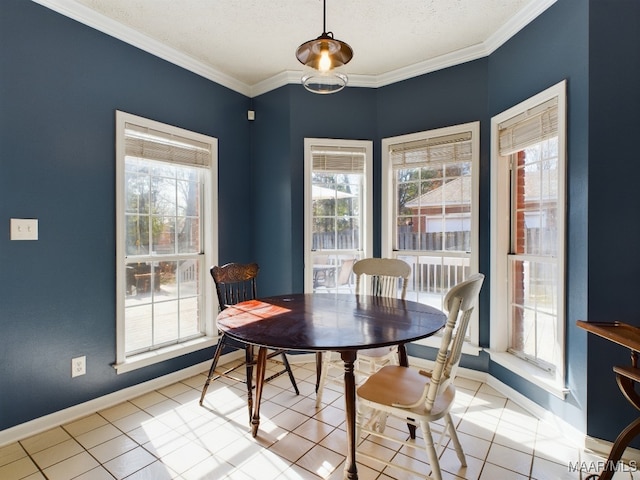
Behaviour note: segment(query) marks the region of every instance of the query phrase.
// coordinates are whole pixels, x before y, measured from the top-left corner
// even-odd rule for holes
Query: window
[[[366,141],[323,139],[305,139],[305,291],[321,293],[353,293],[354,280],[351,269],[356,260],[372,254],[372,193],[371,182],[372,142]]]
[[[213,329],[211,288],[207,288],[205,281],[208,266],[216,263],[217,257],[212,227],[216,222],[216,211],[214,207],[217,146],[216,139],[117,111],[116,117],[117,185],[117,352],[116,367],[120,373],[208,346],[216,342],[211,337]]]
[[[478,270],[478,200],[479,122],[465,124],[386,139],[382,142],[383,170],[382,255],[402,259],[413,267],[406,298],[442,309],[444,297],[450,288]],[[477,317],[470,325],[468,340],[478,345]],[[429,344],[428,339],[421,343]]]
[[[561,396],[564,390],[564,274],[565,175],[565,81],[492,118],[492,219],[491,326],[491,343],[492,359]]]

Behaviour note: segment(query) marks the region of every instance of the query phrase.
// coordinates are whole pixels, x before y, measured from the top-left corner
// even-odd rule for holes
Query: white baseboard
[[[585,449],[594,453],[602,457],[607,458],[612,448],[613,444],[614,443],[607,441],[587,436],[585,438]],[[640,450],[633,448],[627,447],[623,453],[622,459],[623,463],[629,464],[633,462],[636,465],[640,465]]]

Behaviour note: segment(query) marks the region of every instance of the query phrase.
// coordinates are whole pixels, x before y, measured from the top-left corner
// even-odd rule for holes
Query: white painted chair
[[[381,258],[367,258],[355,262],[352,269],[356,279],[355,288],[356,294],[366,294],[380,297],[399,298],[404,299],[406,294],[408,278],[411,273],[411,266],[399,259]],[[355,373],[358,379],[369,375],[384,365],[393,364],[398,365],[398,355],[396,346],[362,350],[358,352],[355,368]],[[327,381],[341,383],[344,372],[344,365],[340,357],[334,352],[325,352],[322,356],[322,366],[318,381],[316,396],[316,408],[321,406],[323,391]],[[330,372],[337,370],[335,376]],[[363,368],[366,364],[367,369]]]
[[[401,421],[420,427],[422,432],[431,469],[431,478],[442,479],[437,450],[441,449],[443,437],[447,435],[451,438],[461,465],[466,467],[466,460],[450,414],[456,391],[453,381],[461,358],[461,350],[468,324],[484,280],[484,275],[476,274],[450,289],[444,300],[445,309],[448,313],[447,321],[442,335],[442,339],[433,370],[429,371],[419,371],[410,367],[396,366],[386,366],[370,376],[357,390],[358,409],[356,419],[356,438],[360,439],[363,433],[380,437],[388,441],[397,442],[411,448],[419,448],[419,443],[415,440],[408,442],[404,439],[384,434],[388,416],[396,417]],[[429,472],[416,472],[408,468],[359,452],[357,456],[368,458],[423,477]],[[436,446],[430,424],[444,418],[444,427]]]

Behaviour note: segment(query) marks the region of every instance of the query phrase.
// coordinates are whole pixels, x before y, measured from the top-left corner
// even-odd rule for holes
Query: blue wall
[[[640,318],[636,301],[640,287],[640,254],[635,246],[640,234],[640,224],[637,220],[640,203],[638,188],[640,177],[640,164],[637,146],[638,133],[640,129],[640,92],[638,80],[640,76],[640,3],[636,0],[614,0],[615,8],[608,8],[608,3],[592,0],[590,6],[589,33],[589,160],[587,189],[589,193],[588,224],[588,319],[596,321],[610,321],[617,320],[640,326]],[[629,351],[590,334],[588,341],[589,394],[588,399],[588,434],[602,438],[611,432],[619,431],[638,415],[619,392],[611,369],[615,365],[629,365]]]
[[[376,119],[375,90],[361,88],[344,90],[336,94],[328,96],[317,95],[306,91],[301,85],[288,85],[253,99],[257,117],[252,126],[252,139],[256,148],[253,158],[253,168],[255,173],[254,192],[254,208],[256,223],[254,234],[256,259],[261,265],[261,293],[270,295],[304,291],[304,251],[304,137],[375,140]]]
[[[233,188],[234,180],[247,178],[250,155],[250,133],[246,115],[249,99],[32,2],[21,0],[2,0],[0,19],[0,210],[4,232],[0,237],[0,430],[211,358],[211,349],[118,376],[111,365],[115,360],[115,116],[117,109],[219,138],[220,186],[220,259],[251,258],[250,222],[238,222],[237,211],[251,211],[251,195]],[[9,241],[9,218],[39,218],[39,241]],[[70,379],[71,357],[87,355],[87,376]]]
[[[560,0],[489,57],[377,89],[351,88],[332,96],[314,96],[298,85],[287,85],[252,100],[31,2],[3,0],[0,20],[0,213],[6,229],[0,240],[0,361],[1,369],[0,430],[208,359],[212,351],[208,350],[118,376],[111,366],[115,358],[114,111],[118,109],[217,137],[220,157],[220,262],[254,260],[261,263],[260,293],[266,295],[303,290],[303,140],[306,136],[374,140],[374,214],[380,215],[380,142],[382,138],[477,120],[481,121],[480,270],[489,269],[489,122],[492,116],[566,78],[568,82],[568,163],[567,353],[569,398],[563,402],[492,363],[486,354],[464,360],[464,365],[487,372],[595,437],[610,440],[636,415],[617,391],[610,366],[628,363],[628,352],[575,328],[576,319],[637,321],[635,300],[638,255],[632,245],[640,227],[631,220],[640,203],[636,186],[640,165],[634,158],[638,105],[640,3],[635,0]],[[39,242],[9,242],[8,218],[34,217],[40,220]],[[482,290],[480,342],[485,347],[489,340],[489,291]],[[71,356],[88,355],[88,375],[71,380],[69,371]],[[375,222],[375,253],[380,254],[380,224]],[[246,110],[255,109],[256,121],[246,121]],[[430,352],[416,348],[412,353],[426,356]],[[624,120],[622,129],[614,120]]]

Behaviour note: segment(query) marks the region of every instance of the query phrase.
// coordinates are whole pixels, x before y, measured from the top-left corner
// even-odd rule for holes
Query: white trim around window
[[[319,257],[329,258],[329,266],[334,271],[334,280],[340,276],[340,263],[345,259],[358,259],[373,256],[373,142],[369,140],[360,140],[317,138],[304,138],[304,207],[305,271],[304,276],[305,292],[338,293],[350,292],[348,285],[341,287],[337,281],[317,289],[316,274],[314,264]],[[322,250],[314,248],[313,203],[314,205],[313,190],[322,185],[313,185],[314,172],[318,174],[339,174],[343,176],[350,174],[360,178],[358,185],[350,185],[356,192],[351,200],[357,202],[357,218],[352,219],[358,223],[357,231],[359,236],[348,245],[335,245]],[[342,192],[338,189],[336,201]]]
[[[479,268],[478,254],[479,250],[479,192],[480,122],[469,122],[469,123],[382,139],[381,222],[381,248],[383,257],[401,257],[403,253],[425,257],[432,255],[445,255],[445,251],[399,250],[396,245],[398,225],[395,177],[393,156],[407,152],[424,150],[427,160],[426,166],[430,163],[448,162],[442,158],[430,159],[429,149],[437,150],[444,144],[464,146],[464,154],[454,153],[455,157],[448,160],[454,164],[465,163],[470,166],[470,190],[462,196],[468,195],[467,200],[470,204],[469,218],[465,220],[469,233],[469,251],[450,252],[450,260],[465,266],[469,273],[477,273]],[[463,353],[477,356],[482,349],[478,346],[479,336],[478,313],[476,309],[469,325],[468,338],[463,347]],[[438,335],[416,342],[416,344],[438,348],[441,343]],[[409,292],[407,298],[412,299]]]
[[[565,398],[568,391],[565,385],[565,246],[566,198],[566,80],[555,85],[492,118],[491,123],[491,225],[490,243],[491,247],[490,303],[491,317],[490,350],[491,360],[559,398]],[[549,340],[558,353],[553,371],[547,371],[522,358],[509,352],[509,285],[510,279],[509,256],[513,257],[511,233],[513,227],[511,219],[512,164],[508,157],[516,147],[510,149],[503,145],[504,155],[500,154],[501,141],[499,133],[518,122],[522,125],[521,132],[536,126],[535,117],[541,118],[537,125],[539,132],[532,137],[544,139],[545,135],[543,130],[550,127],[558,135],[557,169],[557,254],[553,261],[557,268],[557,287],[555,293],[557,318],[555,331],[550,332]],[[539,113],[550,105],[557,105],[557,118],[553,115],[550,122]],[[515,138],[516,146],[521,139]]]
[[[217,213],[218,176],[217,139],[116,110],[116,359],[113,366],[119,374],[147,366],[215,345],[218,339],[214,313],[217,309],[217,303],[208,278],[209,267],[218,263]],[[127,355],[126,349],[125,303],[127,296],[127,288],[131,289],[126,267],[127,259],[125,177],[125,158],[128,154],[177,165],[190,165],[200,171],[201,221],[198,228],[199,248],[184,258],[199,256],[198,269],[193,269],[189,275],[197,275],[199,288],[198,313],[199,317],[196,330],[177,342],[171,342]],[[159,252],[147,252],[146,257],[155,258],[161,261],[180,259],[180,246],[173,257]],[[189,149],[207,151],[205,160],[198,151],[188,159],[180,155]],[[162,146],[161,151],[154,151],[145,143],[147,134],[153,137],[151,147]],[[134,130],[138,127],[142,128],[138,133]],[[125,135],[125,127],[130,132]],[[160,281],[155,279],[148,282]]]

